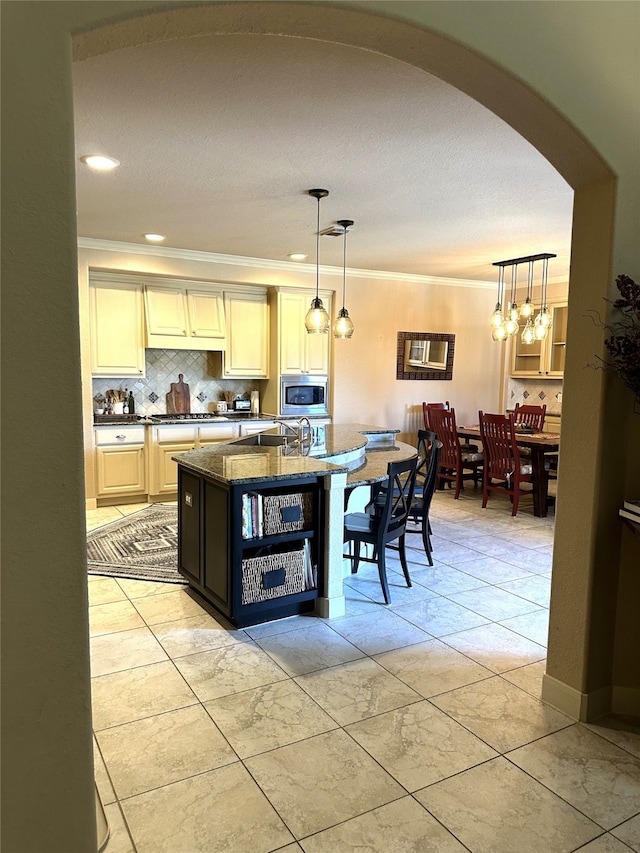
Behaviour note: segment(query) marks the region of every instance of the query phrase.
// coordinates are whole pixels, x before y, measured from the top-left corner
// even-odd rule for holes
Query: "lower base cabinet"
[[[96,453],[97,483],[97,496],[122,496],[144,493],[146,488],[144,445],[112,448],[98,447]]]
[[[314,610],[318,591],[322,586],[322,565],[325,507],[324,491],[321,478],[290,479],[238,485],[221,483],[200,475],[179,465],[179,542],[178,567],[190,586],[231,623],[239,628]]]

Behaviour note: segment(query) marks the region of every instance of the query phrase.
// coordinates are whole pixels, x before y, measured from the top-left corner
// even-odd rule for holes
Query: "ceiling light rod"
[[[328,196],[330,191],[324,189],[309,189],[308,194],[317,200],[316,256],[316,295],[312,300],[310,308],[305,317],[305,325],[306,329],[309,334],[328,333],[330,322],[329,316],[324,308],[322,301],[319,297],[319,267],[320,217],[320,200]]]
[[[491,265],[498,266],[507,266],[524,263],[538,261],[536,260],[548,259],[557,257],[557,254],[543,253],[539,254],[495,262]]]
[[[348,229],[354,225],[354,220],[338,220],[337,223],[343,230],[344,239],[343,248],[343,280],[342,307],[339,312],[333,327],[334,337],[342,339],[348,339],[353,335],[354,327],[345,305],[346,299],[346,280],[347,258],[347,239]]]

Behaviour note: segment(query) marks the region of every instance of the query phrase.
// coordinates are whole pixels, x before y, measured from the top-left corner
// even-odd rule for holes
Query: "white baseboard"
[[[584,722],[594,721],[610,713],[612,709],[612,690],[611,686],[602,687],[588,693],[583,693],[551,676],[545,673],[543,677],[542,692],[542,699],[549,704],[576,720]]]

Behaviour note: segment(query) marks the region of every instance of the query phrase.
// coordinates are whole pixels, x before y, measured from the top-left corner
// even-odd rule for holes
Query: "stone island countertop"
[[[323,440],[310,447],[247,445],[241,439],[202,449],[185,452],[172,457],[179,464],[219,481],[233,483],[249,483],[253,481],[327,475],[341,471],[347,472],[347,488],[378,482],[386,477],[388,462],[409,459],[417,453],[415,447],[394,440],[399,430],[371,425],[353,423],[341,425],[326,425]],[[264,434],[275,436],[286,434],[285,429],[268,429]]]

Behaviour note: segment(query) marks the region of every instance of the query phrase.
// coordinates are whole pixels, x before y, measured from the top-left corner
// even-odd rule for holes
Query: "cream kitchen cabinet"
[[[92,375],[109,377],[144,376],[145,370],[143,287],[140,282],[126,277],[110,277],[91,274],[89,286],[90,349]]]
[[[217,444],[221,442],[230,441],[238,437],[240,433],[240,424],[234,422],[230,422],[226,424],[220,424],[201,426],[198,430],[197,447],[201,448]]]
[[[150,447],[150,494],[157,495],[177,492],[177,465],[171,457],[177,454],[195,449],[197,437],[197,427],[192,425],[185,426],[173,425],[151,426]]]
[[[328,375],[329,371],[331,334],[309,334],[306,330],[304,322],[312,300],[315,296],[315,291],[286,290],[282,289],[277,292],[277,322],[279,373],[286,375]],[[322,291],[321,296],[325,308],[331,318],[331,295]]]
[[[219,371],[221,378],[269,378],[269,311],[266,288],[236,288],[224,291],[224,306],[227,324],[227,346],[221,357]]]
[[[548,412],[545,417],[545,421],[543,429],[544,432],[555,433],[561,433],[561,415],[549,414]]]
[[[246,436],[253,435],[275,427],[276,425],[275,421],[260,421],[255,423],[244,423],[240,424],[240,436]]]
[[[223,292],[221,287],[198,287],[191,283],[172,281],[161,284],[146,284],[144,288],[146,316],[147,347],[154,348],[184,349],[197,350],[222,350],[226,344],[226,329]]]
[[[221,442],[233,440],[239,436],[239,423],[232,422],[227,424],[220,423],[197,426],[193,424],[185,425],[162,425],[150,427],[150,495],[173,494],[177,492],[177,463],[171,458],[176,454],[213,445]]]
[[[94,430],[96,457],[97,496],[101,498],[143,494],[147,492],[145,458],[145,427],[142,425],[101,427]]]
[[[555,379],[561,379],[564,373],[568,306],[564,304],[549,304],[552,319],[552,323],[546,338],[528,345],[522,343],[521,338],[522,324],[519,332],[512,341],[511,364],[511,377],[533,377]]]

